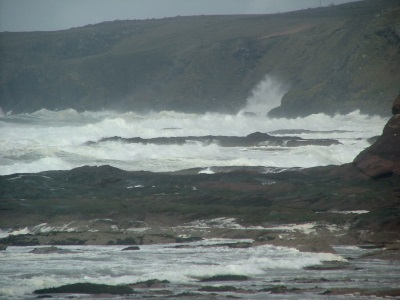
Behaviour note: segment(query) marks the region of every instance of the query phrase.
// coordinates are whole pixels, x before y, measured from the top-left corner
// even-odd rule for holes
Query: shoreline
[[[14,235],[11,231],[8,236],[0,239],[1,250],[6,250],[7,246],[26,246],[57,247],[78,245],[97,246],[137,246],[157,244],[183,244],[190,248],[192,242],[210,239],[227,239],[238,240],[238,243],[234,243],[228,246],[234,248],[247,248],[268,245],[280,247],[294,248],[302,252],[330,253],[337,254],[334,248],[342,246],[352,246],[370,250],[362,257],[367,259],[400,260],[400,241],[394,240],[385,242],[361,241],[350,233],[346,227],[338,228],[328,224],[308,223],[301,224],[289,224],[267,228],[254,227],[250,228],[243,227],[239,228],[221,228],[180,226],[176,227],[140,228],[117,231],[54,231],[20,234]],[[241,226],[235,223],[236,227]],[[244,239],[249,241],[244,243]]]
[[[285,295],[291,299],[305,298],[322,299],[337,296],[350,296],[355,299],[396,297],[400,296],[400,290],[394,285],[387,285],[383,287],[369,286],[358,279],[347,278],[368,264],[387,264],[399,266],[400,256],[400,243],[390,245],[359,245],[360,249],[355,256],[348,254],[338,245],[331,247],[326,240],[329,236],[295,233],[292,239],[285,240],[273,238],[270,231],[266,239],[242,239],[248,237],[249,231],[239,234],[240,229],[221,229],[213,230],[202,240],[198,237],[190,236],[180,237],[164,234],[154,232],[148,235],[142,235],[144,243],[136,246],[131,243],[112,244],[108,245],[97,243],[96,245],[104,247],[112,247],[119,246],[117,251],[113,250],[114,255],[125,252],[136,252],[128,255],[136,258],[139,252],[147,250],[141,246],[158,244],[162,247],[169,247],[191,252],[197,248],[201,253],[205,247],[212,251],[223,248],[231,249],[233,255],[238,249],[241,253],[251,251],[251,248],[269,245],[277,247],[277,251],[286,251],[282,248],[295,248],[301,252],[318,252],[314,255],[324,255],[326,259],[314,265],[302,266],[303,273],[296,272],[292,277],[270,281],[261,281],[257,276],[253,277],[234,272],[202,277],[194,277],[192,281],[183,283],[171,282],[166,279],[154,277],[153,279],[133,281],[129,283],[117,284],[109,282],[105,284],[92,278],[91,280],[76,280],[68,284],[55,284],[46,288],[32,289],[31,295],[43,295],[47,297],[56,297],[60,292],[64,296],[76,294],[86,294],[91,298],[98,294],[107,295],[113,295],[119,299],[123,295],[131,294],[140,297],[152,297],[164,299],[167,295],[169,299],[225,299],[229,296],[244,299],[258,299],[275,295]],[[72,249],[65,245],[53,245],[29,246],[28,252],[32,257],[41,256],[40,260],[49,258],[51,260],[58,256],[69,255],[82,251],[80,247],[95,245],[90,243]],[[83,235],[78,232],[60,234],[66,239]],[[106,239],[110,236],[120,236],[116,233],[105,234],[98,232]],[[222,234],[223,238],[209,245],[207,239],[218,239]],[[259,236],[259,232],[252,230],[254,236]],[[275,232],[277,238],[283,232]],[[46,237],[59,235],[50,233]],[[91,248],[90,253],[98,251]],[[88,253],[86,249],[82,253]]]

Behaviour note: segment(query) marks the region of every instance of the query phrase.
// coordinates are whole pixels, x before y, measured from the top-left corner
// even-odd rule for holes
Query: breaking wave
[[[85,165],[100,165],[107,164],[127,170],[172,171],[189,168],[200,167],[205,168],[215,166],[257,166],[290,168],[291,167],[309,167],[332,164],[341,164],[349,162],[362,150],[369,145],[366,139],[380,134],[387,119],[376,116],[368,116],[356,111],[346,115],[328,116],[324,114],[315,114],[304,118],[288,119],[280,118],[276,119],[268,118],[264,114],[260,115],[239,113],[235,115],[213,113],[191,114],[169,111],[153,112],[143,115],[132,112],[119,113],[111,111],[92,112],[88,111],[82,113],[70,109],[59,111],[40,110],[31,114],[9,115],[0,117],[0,175],[27,172],[38,172],[48,170],[63,170]],[[221,147],[217,144],[188,143],[183,145],[169,145],[133,144],[111,141],[103,143],[87,144],[90,140],[96,142],[103,138],[117,136],[125,138],[138,137],[144,138],[218,135],[231,136],[245,136],[256,131],[267,133],[282,129],[297,130],[295,135],[302,138],[323,139],[336,139],[342,144],[330,146],[276,147],[272,146],[248,147]],[[279,137],[292,134],[279,133]]]

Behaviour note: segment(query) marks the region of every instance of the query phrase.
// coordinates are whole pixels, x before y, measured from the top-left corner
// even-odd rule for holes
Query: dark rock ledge
[[[0,244],[17,246],[38,245],[120,245],[133,246],[155,243],[175,243],[213,237],[248,238],[256,241],[252,246],[263,243],[297,248],[304,251],[330,252],[332,245],[351,244],[355,245],[372,244],[382,245],[386,248],[393,246],[400,238],[400,145],[400,130],[399,97],[392,108],[396,114],[391,118],[377,141],[363,152],[351,163],[340,166],[330,166],[266,173],[257,168],[234,168],[230,171],[208,174],[178,172],[172,173],[129,172],[108,166],[92,167],[86,166],[67,171],[48,171],[37,174],[18,174],[0,176],[0,228],[18,230],[26,227],[33,228],[38,224],[46,223],[56,228],[72,222],[80,228],[75,232],[50,232],[11,236],[0,240]],[[234,218],[243,228],[211,228],[193,233],[191,227],[185,231],[185,226],[195,221],[210,220],[219,218]],[[280,239],[279,235],[285,236],[286,232],[271,231],[264,229],[285,224],[307,224],[316,224],[315,234],[289,233],[288,239]],[[378,255],[388,257],[399,257],[399,251],[395,249]],[[331,225],[341,231],[321,230],[323,224]],[[110,224],[87,221],[100,219],[110,220]],[[265,134],[257,134],[250,139],[258,140]],[[127,188],[133,185],[142,185],[140,189]],[[258,230],[242,230],[247,227],[258,227]],[[191,236],[190,240],[181,240],[184,235]],[[351,211],[360,211],[365,213],[358,214]]]
[[[354,163],[357,168],[372,178],[377,178],[394,175],[400,175],[400,94],[396,99],[393,105],[392,110],[393,115],[384,128],[381,136],[368,148],[363,151],[355,158]]]
[[[77,294],[99,294],[122,295],[129,295],[134,293],[133,289],[125,285],[116,286],[110,285],[101,284],[85,283],[77,283],[73,284],[64,285],[59,287],[42,289],[36,290],[33,292],[36,294],[56,294],[60,293]]]
[[[154,144],[161,145],[182,145],[188,143],[199,142],[205,144],[210,144],[215,143],[222,147],[245,147],[268,146],[276,146],[293,147],[313,145],[322,146],[328,146],[340,144],[337,140],[331,139],[304,139],[299,137],[293,136],[280,137],[267,134],[268,133],[255,132],[243,137],[237,136],[214,136],[210,135],[206,136],[194,136],[172,137],[161,137],[145,139],[139,137],[127,138],[118,137],[118,136],[100,139],[97,143],[113,141],[128,143]],[[87,144],[93,144],[97,142],[89,142]]]

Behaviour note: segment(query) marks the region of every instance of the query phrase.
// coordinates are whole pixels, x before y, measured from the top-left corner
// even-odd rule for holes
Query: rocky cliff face
[[[373,178],[376,178],[393,175],[392,174],[400,175],[400,94],[394,102],[392,109],[393,117],[389,120],[384,129],[382,134],[375,143],[361,153],[355,158],[354,163],[358,169],[359,169],[367,175]]]
[[[268,74],[273,76],[288,86],[289,90],[282,99],[282,105],[271,112],[270,116],[283,117],[295,117],[321,112],[330,114],[345,113],[358,109],[365,113],[386,115],[393,99],[397,95],[400,78],[400,4],[398,0],[366,0],[343,5],[276,15],[244,16],[213,16],[181,17],[156,20],[132,21],[117,21],[57,32],[0,33],[0,106],[4,112],[31,112],[42,108],[57,109],[98,110],[102,108],[126,110],[161,110],[166,109],[190,112],[220,111],[225,112],[235,112],[244,106],[253,88]]]

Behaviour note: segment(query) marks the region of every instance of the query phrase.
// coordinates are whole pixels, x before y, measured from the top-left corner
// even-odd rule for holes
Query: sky
[[[0,31],[50,31],[66,29],[99,23],[105,21],[143,19],[196,15],[257,14],[265,14],[283,12],[302,9],[353,2],[357,0],[0,0]]]

